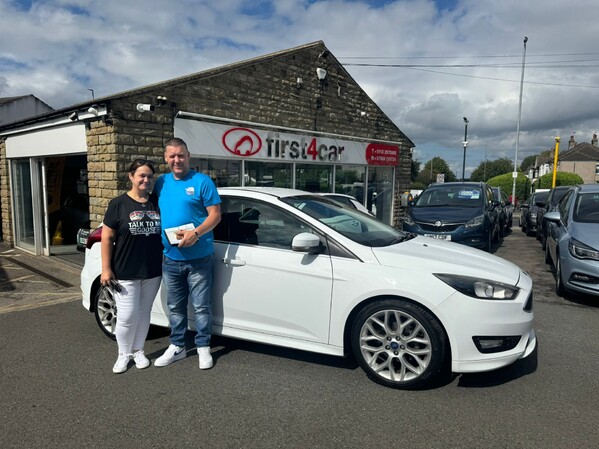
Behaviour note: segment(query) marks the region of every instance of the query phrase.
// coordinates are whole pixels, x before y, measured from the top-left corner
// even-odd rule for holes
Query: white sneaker
[[[155,361],[154,365],[158,367],[166,366],[178,360],[182,359],[186,357],[186,352],[185,347],[181,347],[171,344],[167,349],[164,354]]]
[[[138,369],[143,369],[149,367],[151,363],[150,362],[149,360],[145,355],[143,350],[140,350],[133,353],[133,359]]]
[[[199,357],[199,368],[202,369],[209,369],[213,367],[213,359],[210,352],[210,347],[201,347],[196,349]]]
[[[113,367],[113,373],[121,373],[125,372],[128,368],[128,364],[131,358],[132,357],[128,354],[119,353],[119,355],[116,362]]]

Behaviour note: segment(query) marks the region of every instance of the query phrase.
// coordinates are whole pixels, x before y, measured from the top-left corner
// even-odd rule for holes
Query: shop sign
[[[235,157],[267,161],[314,163],[322,162],[346,164],[396,166],[398,162],[399,149],[397,145],[339,139],[333,137],[309,136],[271,130],[264,130],[242,126],[235,126],[183,119],[175,119],[175,136],[180,137],[187,142],[191,153],[195,156]]]

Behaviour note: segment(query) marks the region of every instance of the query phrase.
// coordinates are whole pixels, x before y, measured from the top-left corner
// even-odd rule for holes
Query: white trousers
[[[150,323],[150,317],[152,306],[161,282],[161,275],[150,279],[136,280],[118,280],[121,287],[121,293],[115,292],[114,297],[117,308],[117,316],[115,332],[119,353],[126,354],[131,354],[136,351],[143,350]]]

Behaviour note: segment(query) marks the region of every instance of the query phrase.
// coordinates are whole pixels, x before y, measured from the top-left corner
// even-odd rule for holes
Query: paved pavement
[[[80,274],[83,263],[83,253],[49,257],[35,256],[19,249],[9,248],[5,243],[0,243],[0,314],[8,312],[24,310],[36,307],[81,299],[80,282]]]

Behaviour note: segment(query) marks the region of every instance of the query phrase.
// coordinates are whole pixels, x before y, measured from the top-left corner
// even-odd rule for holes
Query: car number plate
[[[451,241],[451,235],[432,234],[424,234],[424,236],[436,239],[447,240]]]

